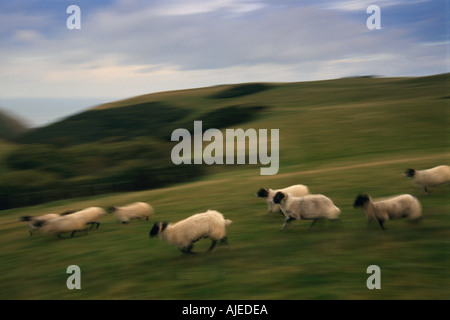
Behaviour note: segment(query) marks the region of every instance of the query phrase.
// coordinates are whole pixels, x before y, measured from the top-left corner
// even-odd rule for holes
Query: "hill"
[[[170,125],[184,124],[186,129],[192,129],[192,120],[232,106],[265,107],[253,109],[253,116],[230,127],[279,129],[279,173],[263,177],[258,170],[263,165],[213,165],[193,180],[182,180],[176,176],[168,185],[135,191],[93,195],[44,203],[29,207],[0,211],[0,242],[8,244],[0,247],[0,299],[41,299],[249,300],[282,300],[290,307],[290,300],[333,299],[402,300],[406,299],[445,300],[450,298],[449,249],[450,209],[448,184],[434,188],[430,194],[416,187],[402,174],[407,167],[422,169],[449,162],[449,74],[416,78],[353,78],[311,82],[272,84],[264,90],[228,90],[240,84],[161,93],[125,99],[102,107],[108,109],[157,102],[186,111],[188,117],[175,119]],[[117,173],[139,162],[141,171],[133,171],[137,177],[159,152],[168,157],[172,145],[163,139],[154,137],[136,137],[114,142],[100,141],[72,146],[28,145],[17,148],[42,156],[36,170],[48,179],[57,172],[57,164],[70,163],[60,174],[69,168],[77,173],[71,180],[82,179],[78,174]],[[104,216],[100,227],[63,240],[37,233],[30,238],[27,225],[16,221],[23,215],[38,215],[94,206],[109,207],[136,201],[148,201],[156,210],[149,222],[136,222],[121,225],[112,214]],[[285,231],[279,232],[284,220],[279,213],[268,214],[266,204],[254,194],[261,187],[279,188],[299,183],[308,185],[312,193],[326,194],[342,211],[341,221],[334,223],[330,221],[318,222],[310,229],[310,221],[293,221]],[[228,229],[228,244],[206,253],[210,241],[200,240],[194,246],[195,255],[185,255],[161,239],[148,237],[149,231],[156,221],[175,222],[208,209],[216,209],[233,222]],[[411,224],[404,220],[388,221],[384,232],[376,223],[368,224],[363,211],[352,207],[353,202],[358,192],[366,192],[375,198],[410,192],[422,202],[424,218],[418,224]],[[67,290],[68,265],[78,265],[81,270],[82,290]],[[369,290],[367,268],[375,264],[381,269],[381,290]],[[32,175],[16,168],[23,176],[9,176],[19,186],[27,184]],[[188,165],[175,172],[179,176],[204,165]],[[158,173],[158,166],[150,173],[146,178]],[[35,175],[34,184],[44,182]],[[24,163],[26,156],[15,153]],[[81,149],[83,157],[74,157]]]
[[[313,162],[315,166],[332,161],[388,154],[395,155],[406,151],[419,153],[444,150],[448,145],[448,139],[436,138],[448,136],[448,90],[449,74],[415,78],[383,78],[365,77],[294,83],[246,83],[157,93],[134,97],[99,106],[49,125],[26,132],[16,139],[23,144],[4,157],[7,170],[2,176],[4,183],[0,188],[0,194],[21,193],[30,201],[8,199],[9,206],[24,203],[30,204],[62,198],[123,190],[137,190],[160,187],[176,182],[199,178],[210,173],[239,169],[243,166],[173,165],[170,151],[176,143],[170,142],[171,133],[178,128],[185,128],[192,133],[195,119],[203,122],[203,132],[209,128],[280,129],[280,174],[294,169],[309,168]],[[50,188],[49,194],[41,194]],[[250,167],[262,167],[258,164]]]
[[[22,134],[28,130],[27,126],[22,122],[18,119],[12,116],[5,111],[0,110],[0,139],[8,140],[10,141],[19,135]]]

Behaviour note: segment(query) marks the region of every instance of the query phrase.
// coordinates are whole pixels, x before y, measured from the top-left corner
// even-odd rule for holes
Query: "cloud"
[[[199,0],[195,1],[189,0],[183,1],[165,1],[158,6],[154,10],[157,15],[176,15],[174,16],[183,15],[201,14],[224,10],[235,13],[245,13],[261,9],[266,6],[263,2],[255,0]]]
[[[39,42],[45,39],[44,35],[38,31],[30,29],[18,29],[20,30],[15,30],[13,33],[13,38],[14,40],[19,42],[34,43]]]
[[[328,3],[323,4],[323,8],[334,10],[342,11],[355,12],[355,11],[360,12],[364,12],[371,5],[376,5],[381,8],[385,8],[394,6],[407,5],[405,6],[412,5],[419,3],[428,2],[431,0],[379,0],[375,1],[371,0],[347,0],[343,1],[335,1]]]
[[[81,96],[121,98],[150,92],[219,84],[254,81],[289,81],[312,80],[363,74],[400,75],[439,72],[446,61],[445,45],[419,45],[416,36],[417,30],[399,25],[377,31],[368,30],[365,23],[367,15],[364,8],[357,19],[345,14],[361,8],[360,1],[329,2],[315,1],[305,6],[296,1],[276,2],[257,0],[209,0],[187,1],[161,0],[148,2],[134,1],[112,1],[106,6],[92,8],[81,2],[82,30],[70,31],[65,27],[66,12],[64,7],[59,16],[52,12],[25,12],[21,19],[16,14],[1,13],[12,25],[0,30],[3,44],[0,48],[0,81],[5,84],[0,87],[0,96],[76,97]],[[441,39],[430,37],[429,43],[442,43]],[[22,21],[23,25],[14,23],[14,17]],[[403,2],[399,0],[391,2],[399,4]],[[43,16],[46,20],[40,25]],[[383,0],[379,4],[388,4]]]

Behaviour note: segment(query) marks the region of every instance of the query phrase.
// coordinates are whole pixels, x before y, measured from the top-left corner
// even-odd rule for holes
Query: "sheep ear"
[[[168,224],[169,223],[165,221],[161,223],[161,230],[159,231],[164,231],[166,228]]]

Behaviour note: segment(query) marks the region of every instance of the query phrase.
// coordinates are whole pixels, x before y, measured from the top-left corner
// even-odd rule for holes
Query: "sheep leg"
[[[314,219],[309,228],[310,228],[317,222],[318,218]]]
[[[281,231],[286,229],[287,225],[291,220],[295,220],[295,219],[291,217],[287,217],[285,220],[285,222],[282,227]]]
[[[215,246],[217,242],[216,240],[212,240],[211,244],[208,250],[209,251],[211,251]]]
[[[184,253],[189,254],[193,254],[195,253],[191,251],[193,246],[192,244],[187,247],[181,249],[179,250],[183,252]]]
[[[380,226],[383,230],[387,230],[386,229],[383,225],[384,221],[382,220],[378,220],[378,222]]]
[[[424,189],[427,193],[431,193],[432,192],[428,190],[427,187],[424,187]]]

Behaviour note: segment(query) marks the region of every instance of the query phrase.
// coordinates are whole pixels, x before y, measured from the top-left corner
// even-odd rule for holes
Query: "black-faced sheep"
[[[115,206],[110,208],[109,212],[114,214],[118,219],[120,221],[125,224],[134,219],[144,219],[148,221],[150,216],[154,213],[154,209],[148,203],[140,202],[136,202],[125,206]]]
[[[320,194],[314,195],[307,195],[300,197],[294,197],[287,193],[283,192],[277,192],[273,199],[273,202],[279,204],[282,211],[286,218],[282,228],[282,230],[286,228],[287,224],[292,220],[296,220],[313,219],[311,226],[319,219],[326,218],[326,219],[335,220],[339,218],[341,211],[333,202],[330,198]]]
[[[64,213],[53,219],[47,220],[39,219],[41,220],[36,220],[35,224],[36,228],[40,229],[42,233],[52,235],[57,235],[58,237],[62,237],[59,235],[70,232],[72,238],[77,231],[87,230],[87,225],[92,224],[90,225],[97,224],[97,229],[100,224],[100,219],[106,212],[102,208],[98,207],[91,207],[75,212],[68,211]]]
[[[374,201],[366,194],[359,194],[356,198],[353,204],[353,208],[362,207],[369,221],[377,221],[382,229],[385,230],[384,223],[385,221],[402,218],[407,218],[411,220],[417,220],[422,217],[422,208],[419,200],[411,195],[407,194],[400,195],[376,201]]]
[[[19,221],[30,222],[28,223],[29,229],[29,233],[30,237],[32,235],[34,231],[39,230],[40,226],[42,225],[43,221],[46,221],[60,217],[60,214],[50,213],[49,214],[45,214],[40,216],[35,217],[29,216],[22,216],[19,220]]]
[[[430,187],[434,187],[446,183],[450,183],[450,166],[446,165],[441,165],[436,167],[424,170],[408,169],[404,173],[406,177],[412,178],[414,184],[418,186],[423,187],[426,192],[431,192],[427,189]]]
[[[87,224],[96,225],[96,228],[98,228],[100,224],[101,217],[106,214],[106,212],[103,208],[97,207],[90,207],[85,209],[71,213],[67,213],[67,215],[77,216],[84,220],[86,225]]]
[[[56,235],[61,238],[61,234],[71,232],[71,237],[74,237],[75,232],[85,230],[87,229],[86,219],[78,215],[70,214],[68,215],[64,215],[54,219],[41,221],[37,221],[36,224],[42,233],[49,235]]]
[[[211,251],[215,246],[217,241],[222,241],[223,243],[226,239],[226,228],[233,222],[230,220],[225,218],[220,212],[213,210],[205,211],[207,212],[195,214],[183,220],[173,224],[165,222],[161,222],[155,223],[149,234],[150,237],[158,236],[175,246],[184,253],[192,253],[193,244],[197,241],[203,238],[210,238],[212,242],[209,251]]]
[[[279,204],[276,204],[272,201],[277,192],[282,192],[289,193],[291,196],[298,197],[310,194],[309,193],[309,189],[307,186],[300,184],[296,185],[292,185],[283,189],[273,190],[269,188],[261,188],[256,194],[257,197],[262,197],[267,204],[269,212],[279,212],[280,208]]]

